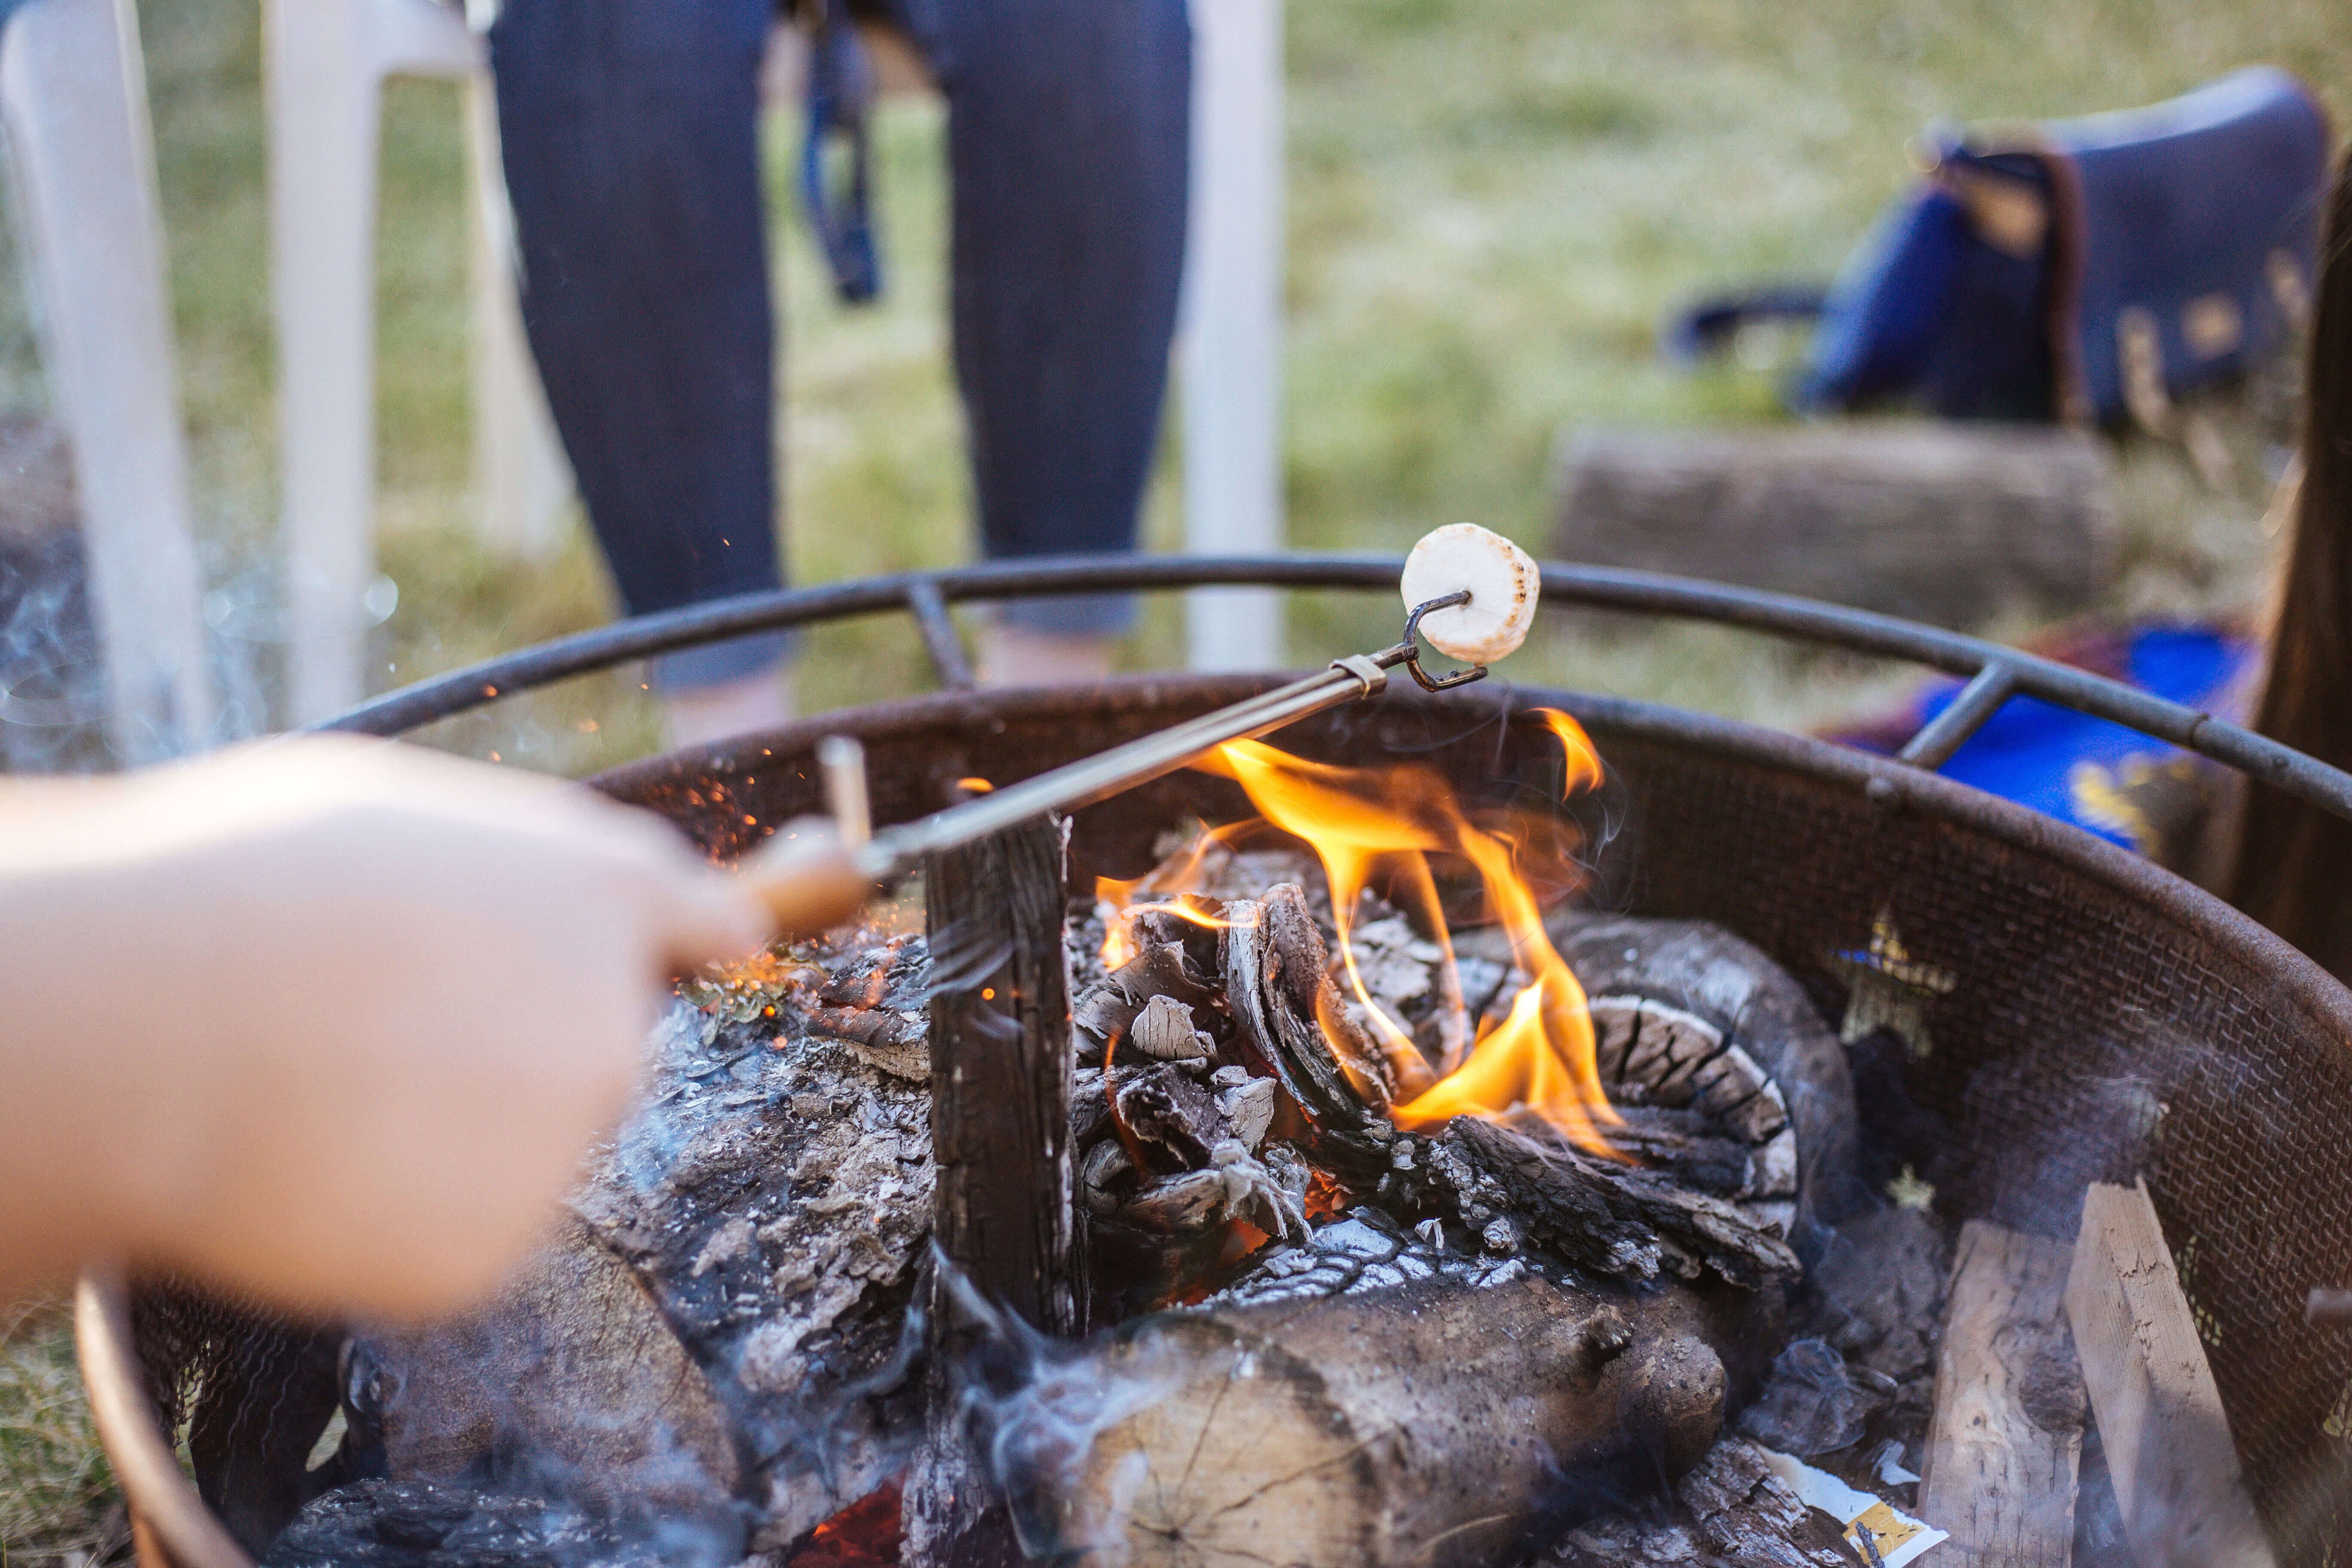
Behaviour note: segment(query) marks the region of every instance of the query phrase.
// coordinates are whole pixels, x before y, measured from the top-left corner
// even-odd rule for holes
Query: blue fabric
[[[1859,406],[1909,391],[1924,374],[1932,357],[1963,247],[1969,242],[1967,215],[1958,200],[1930,184],[1898,201],[1851,256],[1825,300],[1796,402],[1807,410]]]
[[[2107,790],[2139,766],[2160,768],[2189,753],[2118,724],[2077,713],[2036,699],[2012,698],[1956,752],[1941,771],[1945,776],[2011,800],[2127,847],[2138,847],[2129,831],[2101,807]],[[2256,653],[2252,644],[2203,626],[2163,626],[2135,631],[2128,646],[2128,680],[2141,689],[2201,710],[2217,705]],[[1950,705],[1962,683],[1940,681],[1921,702],[1916,718],[1923,724]]]
[[[2100,418],[2116,419],[2124,413],[2116,322],[2126,308],[2145,308],[2157,324],[2168,386],[2177,392],[2240,373],[2288,331],[2268,273],[2273,255],[2293,264],[2306,292],[2312,282],[2319,195],[2325,185],[2331,140],[2326,114],[2299,79],[2275,68],[2252,68],[2231,74],[2182,97],[2147,108],[2048,124],[2041,129],[2049,146],[2071,164],[2079,192],[2082,246],[2076,346],[2084,395]],[[2202,350],[2183,329],[2193,301],[2229,300],[2242,325],[2235,342],[2218,354]]]
[[[772,0],[507,0],[490,35],[506,168],[520,253],[524,321],[587,511],[631,614],[776,586],[772,315],[758,156],[756,74]],[[980,537],[992,557],[1131,550],[1158,430],[1184,246],[1192,41],[1184,0],[891,0],[883,8],[916,39],[948,96],[951,207],[951,310],[956,374],[966,411]],[[771,637],[657,660],[656,679],[671,688],[729,680],[775,660],[782,643]],[[1116,631],[1131,623],[1130,600],[1043,599],[1006,607],[1008,619],[1054,633]]]
[[[1806,369],[1790,399],[1801,411],[1821,413],[1911,400],[1943,416],[2045,419],[2074,410],[2107,422],[2126,416],[2117,330],[2126,310],[2145,310],[2157,328],[2164,385],[2176,394],[2240,373],[2272,349],[2286,329],[2273,274],[2289,267],[2307,292],[2314,271],[2316,209],[2330,147],[2326,116],[2295,77],[2273,68],[2250,68],[2154,107],[2042,124],[2001,149],[1983,152],[1955,137],[1941,139],[1945,166],[2029,185],[2053,219],[2039,255],[2011,256],[1977,237],[1959,200],[1936,177],[1899,201],[1854,254],[1826,298]]]

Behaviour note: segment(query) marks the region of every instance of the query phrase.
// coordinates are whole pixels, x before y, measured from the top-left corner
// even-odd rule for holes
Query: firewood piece
[[[2247,1494],[2241,1463],[2191,1311],[2144,1182],[2126,1187],[2093,1183],[2088,1189],[2065,1291],[2066,1312],[2131,1548],[2142,1568],[2193,1563],[2231,1568],[2272,1568],[2275,1559]]]
[[[1060,1385],[1162,1391],[1106,1423],[1074,1464],[1054,1445],[1034,1456],[1034,1482],[1061,1531],[1057,1546],[1148,1565],[1272,1562],[1302,1568],[1443,1568],[1507,1560],[1510,1552],[1539,1542],[1547,1513],[1580,1500],[1650,1488],[1697,1461],[1720,1430],[1727,1377],[1686,1292],[1604,1296],[1525,1275],[1488,1287],[1440,1278],[1322,1300],[1172,1311],[1129,1326],[1081,1366],[1056,1374]]]
[[[1069,1142],[1073,1038],[1064,941],[1066,832],[1060,821],[1044,820],[1015,826],[971,845],[930,855],[923,867],[930,950],[1001,954],[988,971],[935,989],[930,999],[931,1124],[935,1151],[933,1238],[940,1254],[981,1296],[1047,1334],[1072,1335],[1084,1327],[1086,1275],[1076,1234],[1073,1151]],[[976,1337],[935,1288],[927,1436],[903,1497],[907,1561],[919,1565],[989,1560],[1009,1545],[1011,1529],[960,1404],[957,1376],[979,1347]]]
[[[2018,602],[2062,609],[2086,604],[2112,574],[2117,527],[2109,457],[2092,433],[2011,426],[1873,423],[1771,432],[1652,433],[1580,431],[1571,441],[1555,546],[1561,557],[1614,566],[1665,571],[1811,596],[1963,628]],[[1981,564],[1955,572],[1955,561]]]
[[[991,972],[934,993],[930,1000],[931,1126],[935,1149],[934,1237],[943,1255],[982,1291],[1048,1333],[1075,1333],[1082,1324],[1081,1272],[1074,1264],[1073,1168],[1068,1132],[1071,1077],[1070,1018],[1061,929],[1064,913],[1062,827],[1042,821],[931,858],[925,864],[927,922],[931,948],[1001,951],[1003,957]]]
[[[1718,1444],[1675,1485],[1675,1499],[1691,1513],[1699,1537],[1711,1551],[1746,1568],[1854,1568],[1864,1563],[1833,1518],[1803,1503],[1775,1473],[1752,1444],[1728,1437]]]
[[[2074,1249],[2066,1243],[1972,1220],[1961,1231],[1937,1364],[1933,1418],[1922,1472],[1918,1512],[1927,1521],[1950,1533],[1950,1549],[1966,1568],[2067,1568],[2072,1556],[2084,1411],[2084,1387],[2065,1324],[2063,1298]]]
[[[1319,1126],[1348,1131],[1386,1126],[1386,1089],[1370,1072],[1379,1054],[1348,1025],[1328,967],[1328,951],[1297,884],[1282,884],[1269,889],[1264,900],[1233,900],[1226,905],[1225,978],[1227,1001],[1244,1042],[1262,1058],[1303,1111]],[[1326,1027],[1340,1029],[1347,1037],[1335,1042],[1326,1036]]]
[[[381,1448],[392,1480],[456,1483],[501,1459],[527,1455],[561,1477],[570,1500],[609,1509],[646,1508],[715,1521],[728,1515],[740,1468],[725,1410],[629,1265],[575,1221],[492,1301],[450,1321],[421,1329],[362,1331],[347,1351],[345,1411],[364,1446]]]

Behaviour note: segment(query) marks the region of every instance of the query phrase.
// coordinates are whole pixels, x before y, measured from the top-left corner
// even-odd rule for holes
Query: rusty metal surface
[[[2352,1553],[2352,1339],[2304,1322],[2305,1289],[2352,1278],[2352,994],[2268,932],[2183,881],[2077,830],[1885,758],[1638,702],[1491,686],[1435,697],[1402,689],[1285,731],[1285,748],[1357,764],[1414,757],[1443,769],[1469,797],[1549,810],[1584,837],[1594,902],[1636,913],[1714,919],[1765,949],[1800,978],[1834,1023],[1857,1002],[1906,1005],[1918,1049],[1901,1051],[1896,1105],[1865,1104],[1865,1117],[1903,1113],[1925,1129],[1918,1168],[1946,1211],[2069,1235],[2084,1182],[2145,1171],[2191,1294],[2257,1500],[2290,1568],[2347,1568]],[[961,777],[1008,782],[1262,689],[1272,678],[1152,676],[1084,689],[942,695],[823,716],[772,733],[617,769],[600,786],[667,814],[719,857],[738,855],[785,818],[821,808],[813,743],[825,733],[856,734],[869,755],[875,822],[902,821],[947,803]],[[1072,842],[1075,877],[1139,871],[1156,836],[1188,814],[1239,815],[1233,785],[1188,773],[1080,813]],[[1514,712],[1549,701],[1583,720],[1611,771],[1603,790],[1559,807],[1557,748]],[[141,1342],[165,1384],[205,1369],[164,1364],[170,1346]]]

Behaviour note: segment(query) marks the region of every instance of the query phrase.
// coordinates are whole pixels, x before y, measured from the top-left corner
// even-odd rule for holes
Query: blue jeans
[[[642,613],[776,586],[773,340],[758,155],[756,73],[773,0],[507,0],[490,36],[506,170],[520,250],[524,321],[584,503],[629,613]],[[891,0],[947,94],[952,204],[952,334],[983,548],[998,557],[1131,549],[1163,397],[1185,231],[1191,52],[1185,0]],[[769,637],[667,657],[657,672],[669,689],[740,679],[780,658],[782,639]],[[1035,600],[1007,607],[1009,618],[1037,630],[1076,634],[1123,630],[1133,612],[1125,598]]]

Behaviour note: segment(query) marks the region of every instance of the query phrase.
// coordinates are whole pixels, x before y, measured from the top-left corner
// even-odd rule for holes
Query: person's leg
[[[629,613],[646,613],[780,584],[774,521],[772,328],[759,174],[757,75],[772,0],[507,0],[490,36],[507,181],[517,226],[525,326],[586,509]],[[783,718],[781,637],[766,636],[657,659],[656,682],[677,698],[674,739],[706,739],[704,708],[737,727]]]
[[[1131,550],[1159,426],[1182,259],[1189,158],[1191,35],[1184,0],[917,0],[949,96],[953,214],[953,331],[958,376],[967,410],[982,542],[991,557]],[[1082,678],[1107,668],[1110,640],[1132,623],[1129,598],[1032,600],[1006,605],[982,658],[992,679]]]

